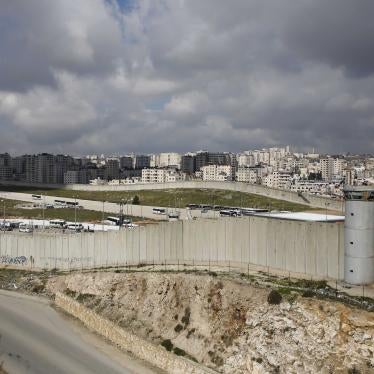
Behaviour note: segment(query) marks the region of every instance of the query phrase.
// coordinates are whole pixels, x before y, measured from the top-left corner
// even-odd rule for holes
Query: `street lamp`
[[[124,222],[123,208],[124,200],[125,199],[121,198],[120,205],[120,211],[119,222],[120,228],[121,230]]]
[[[1,200],[3,203],[3,229],[5,232],[5,200]]]
[[[43,227],[43,232],[45,228],[45,195],[43,195],[42,210]]]
[[[102,230],[104,233],[104,207],[105,201],[101,202],[103,203],[102,208]]]
[[[74,196],[74,206],[75,212],[74,211],[75,218],[74,216],[75,220],[75,230],[77,227],[77,205],[76,196]]]

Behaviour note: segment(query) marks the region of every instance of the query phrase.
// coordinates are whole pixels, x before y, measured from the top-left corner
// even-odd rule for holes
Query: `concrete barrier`
[[[193,264],[208,267],[208,265],[229,266],[237,271],[245,272],[249,265],[259,266],[270,271],[279,271],[306,275],[319,278],[343,280],[344,264],[344,223],[330,223],[291,221],[253,216],[246,217],[167,222],[113,232],[81,233],[39,233],[27,234],[15,232],[0,232],[0,265],[12,265],[28,268],[56,268],[64,270],[114,266],[121,266],[145,264]]]
[[[177,356],[167,351],[162,347],[151,343],[129,332],[95,313],[70,297],[61,293],[57,293],[55,297],[55,304],[68,313],[82,321],[85,326],[104,337],[124,350],[132,353],[137,357],[150,363],[155,366],[164,370],[168,373],[180,373],[201,374],[214,373],[216,372],[185,358]]]

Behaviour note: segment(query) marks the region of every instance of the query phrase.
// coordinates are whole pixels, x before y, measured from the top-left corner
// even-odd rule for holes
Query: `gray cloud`
[[[296,3],[292,0],[250,0],[216,1],[134,0],[131,7],[121,10],[113,0],[32,0],[28,1],[14,0],[0,7],[0,110],[0,150],[19,153],[44,151],[73,153],[186,151],[197,149],[228,150],[235,151],[275,144],[294,144],[302,148],[314,148],[332,152],[372,152],[374,148],[374,47],[374,28],[370,19],[374,7],[369,0],[354,2],[346,0],[301,0]]]

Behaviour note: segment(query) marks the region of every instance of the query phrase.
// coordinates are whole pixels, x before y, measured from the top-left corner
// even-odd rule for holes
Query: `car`
[[[72,230],[78,232],[82,231],[84,228],[82,224],[78,223],[70,223],[65,227],[69,230]]]
[[[1,222],[0,225],[0,231],[12,231],[13,229],[12,225],[8,222]]]
[[[19,232],[28,233],[32,233],[33,231],[33,226],[30,225],[26,223],[21,223],[19,226]]]

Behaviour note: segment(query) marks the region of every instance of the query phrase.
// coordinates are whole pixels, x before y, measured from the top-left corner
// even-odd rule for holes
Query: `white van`
[[[19,232],[28,233],[32,233],[33,231],[33,226],[30,225],[25,223],[20,223],[19,228]]]
[[[67,229],[70,230],[76,231],[78,232],[83,231],[84,228],[82,224],[78,223],[68,223],[67,225]]]

